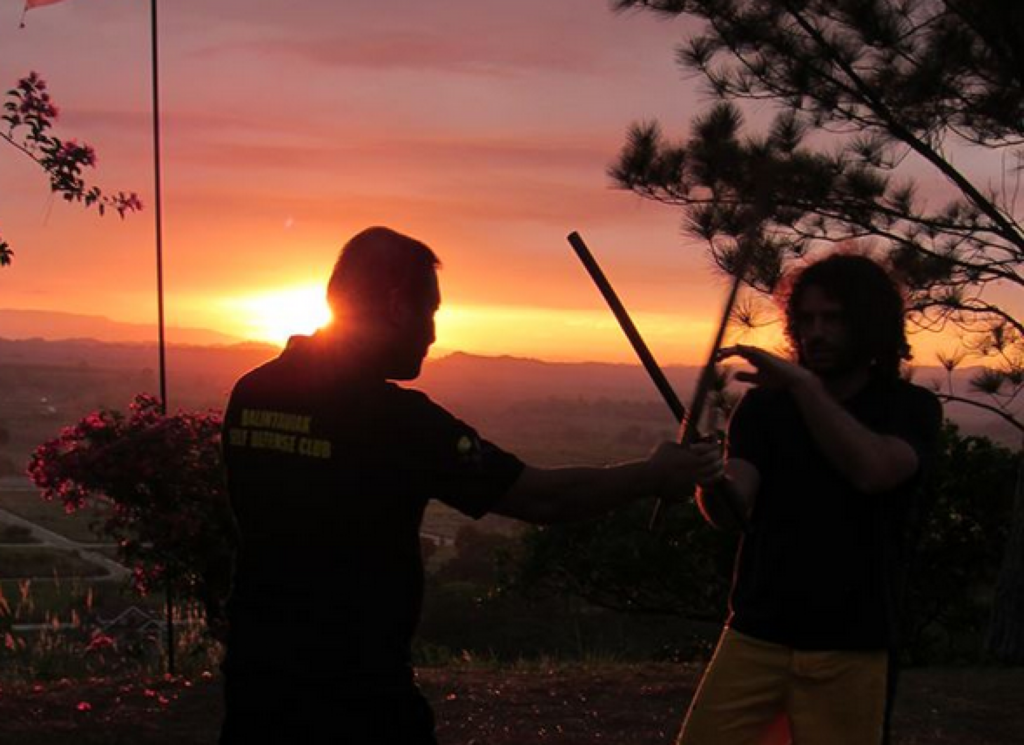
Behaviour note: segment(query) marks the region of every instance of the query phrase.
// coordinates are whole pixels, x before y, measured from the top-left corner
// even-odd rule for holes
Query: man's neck
[[[339,328],[328,328],[318,331],[313,341],[320,347],[320,353],[325,359],[330,360],[330,364],[357,373],[360,377],[385,379],[387,368],[386,359],[378,339],[371,334],[359,332],[345,331]]]

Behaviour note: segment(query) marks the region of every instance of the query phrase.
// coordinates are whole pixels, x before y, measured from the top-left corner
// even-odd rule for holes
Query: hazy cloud
[[[200,54],[218,57],[241,54],[273,59],[299,61],[335,68],[444,72],[500,76],[524,72],[566,72],[607,75],[611,70],[592,48],[576,42],[555,46],[527,38],[507,36],[501,39],[442,35],[438,32],[392,32],[369,37],[359,34],[309,39],[280,38],[254,40],[204,49]]]

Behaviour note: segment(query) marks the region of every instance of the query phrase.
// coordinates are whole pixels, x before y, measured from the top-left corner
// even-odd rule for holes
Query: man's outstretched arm
[[[536,524],[551,524],[595,517],[614,508],[642,498],[681,496],[697,480],[710,480],[721,476],[721,459],[716,446],[702,444],[686,447],[664,442],[645,460],[604,467],[539,468],[527,466],[511,488],[492,508],[493,512]]]

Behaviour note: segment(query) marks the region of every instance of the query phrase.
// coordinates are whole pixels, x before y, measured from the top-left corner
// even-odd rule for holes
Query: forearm
[[[659,480],[647,461],[639,461],[605,467],[568,467],[547,469],[527,467],[511,490],[494,508],[495,512],[537,524],[551,524],[593,517],[635,500],[656,495],[660,489]]]
[[[816,377],[810,377],[791,388],[801,412],[815,442],[831,465],[847,478],[860,490],[867,493],[877,493],[894,487],[911,476],[917,468],[917,455],[904,440],[874,432],[858,420],[837,401]]]

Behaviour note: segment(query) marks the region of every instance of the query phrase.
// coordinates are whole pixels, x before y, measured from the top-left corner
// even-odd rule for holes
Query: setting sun
[[[233,299],[226,302],[229,312],[237,314],[248,338],[284,345],[290,336],[297,334],[310,334],[331,321],[332,316],[324,295],[323,285],[308,285]]]

